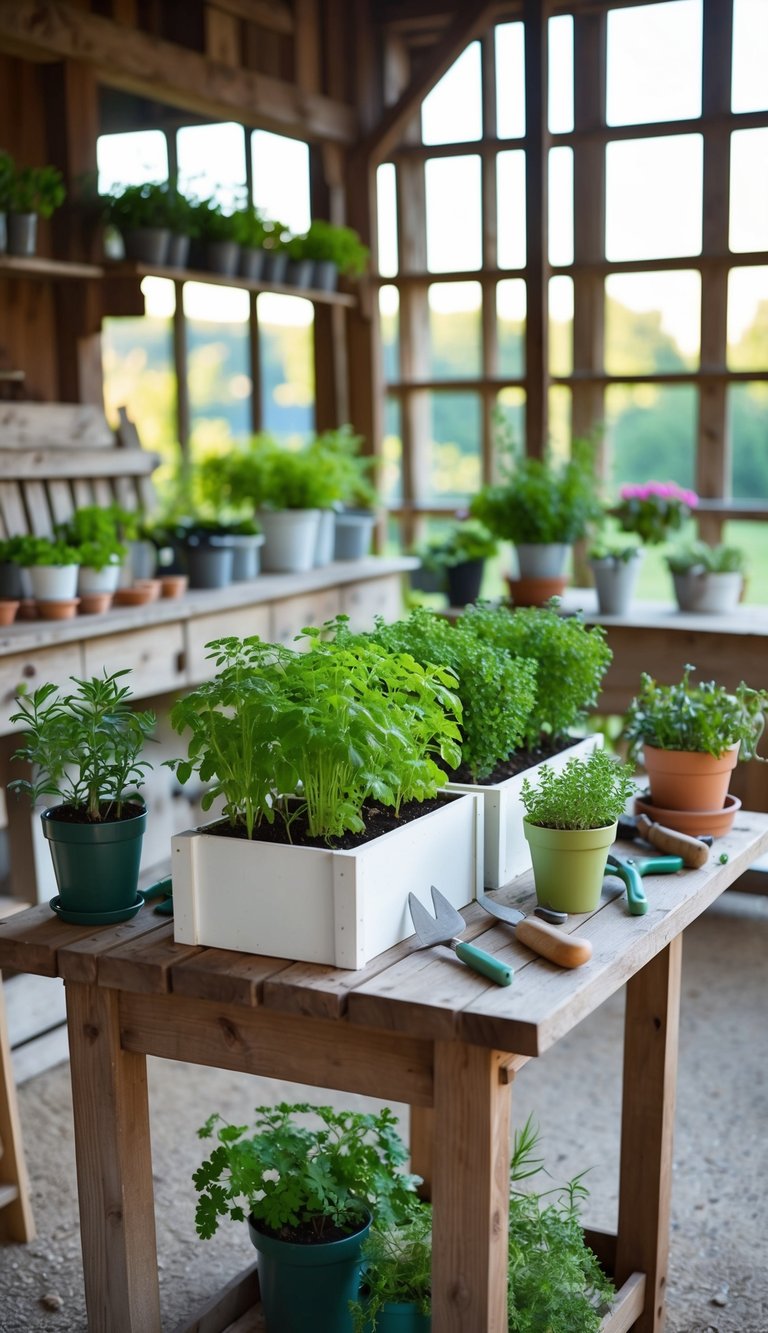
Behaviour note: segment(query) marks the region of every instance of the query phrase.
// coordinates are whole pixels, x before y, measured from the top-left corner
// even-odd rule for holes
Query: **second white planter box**
[[[523,820],[524,812],[520,796],[523,781],[527,779],[535,784],[541,764],[534,766],[495,785],[448,783],[445,791],[479,794],[484,802],[484,888],[497,889],[531,868],[530,849],[523,832]],[[572,746],[545,761],[555,772],[560,772],[570,757],[585,759],[594,749],[602,746],[604,739],[600,732],[577,741]]]
[[[430,888],[433,883],[458,910],[472,901],[483,884],[483,801],[473,792],[455,793],[439,808],[350,852],[289,846],[218,836],[203,829],[185,831],[171,839],[175,941],[192,943],[355,969],[413,933],[407,895],[411,891],[432,911]]]

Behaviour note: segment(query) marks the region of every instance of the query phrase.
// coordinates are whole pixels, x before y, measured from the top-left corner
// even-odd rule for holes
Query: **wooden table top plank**
[[[11,968],[34,974],[52,977],[57,976],[57,953],[64,940],[71,943],[92,933],[93,927],[82,927],[60,922],[47,903],[41,903],[26,910],[12,915],[0,922],[0,968]]]
[[[64,980],[94,985],[98,979],[101,956],[126,943],[146,936],[167,926],[167,919],[154,914],[150,904],[146,904],[132,919],[113,926],[104,926],[90,929],[89,933],[76,940],[63,942],[58,949],[58,973]]]
[[[257,1007],[262,1005],[265,983],[273,976],[293,966],[289,961],[265,955],[252,955],[237,951],[210,948],[175,963],[172,969],[171,988],[174,994],[215,1001]]]
[[[142,993],[157,994],[166,993],[171,990],[171,975],[174,965],[201,952],[201,946],[178,944],[173,939],[173,922],[170,920],[159,929],[149,934],[122,942],[99,958],[98,973],[98,985]]]

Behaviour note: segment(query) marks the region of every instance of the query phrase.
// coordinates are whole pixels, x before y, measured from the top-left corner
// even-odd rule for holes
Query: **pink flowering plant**
[[[623,531],[637,534],[645,545],[664,543],[672,532],[678,531],[698,503],[698,497],[695,492],[680,487],[674,483],[649,482],[642,484],[627,484],[621,488],[619,502],[614,512]]]

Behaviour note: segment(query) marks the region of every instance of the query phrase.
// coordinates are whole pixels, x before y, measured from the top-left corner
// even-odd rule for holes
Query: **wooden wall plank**
[[[526,412],[526,453],[540,457],[548,444],[548,391],[549,387],[548,340],[548,142],[547,114],[548,100],[547,40],[547,17],[538,0],[524,0],[523,15],[525,26],[525,102],[527,135],[526,164],[527,311],[525,346],[527,391]]]

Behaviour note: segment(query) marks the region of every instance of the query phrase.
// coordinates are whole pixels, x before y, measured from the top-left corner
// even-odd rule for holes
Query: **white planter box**
[[[355,969],[413,933],[407,895],[411,891],[432,911],[430,888],[434,883],[457,909],[469,904],[482,885],[483,803],[475,793],[458,794],[444,806],[351,851],[284,846],[212,835],[204,829],[187,831],[171,839],[175,941],[198,944]]]
[[[523,832],[524,811],[520,797],[522,783],[526,778],[535,784],[540,763],[495,785],[447,783],[445,791],[482,794],[484,806],[484,888],[497,889],[531,868],[530,849]],[[597,733],[577,741],[574,745],[545,761],[555,772],[559,772],[570,757],[585,758],[594,750],[605,743],[602,734]]]

